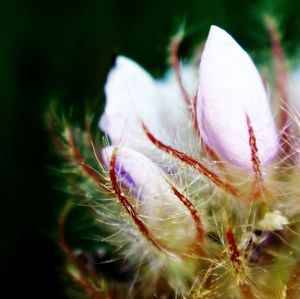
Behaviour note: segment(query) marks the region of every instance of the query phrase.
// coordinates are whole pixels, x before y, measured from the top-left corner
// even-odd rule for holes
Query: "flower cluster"
[[[172,68],[163,79],[155,80],[135,62],[122,56],[116,58],[115,64],[109,74],[105,88],[107,102],[99,123],[100,128],[109,139],[100,148],[94,141],[86,150],[83,139],[91,140],[89,132],[80,133],[69,126],[64,127],[64,150],[69,159],[70,174],[77,177],[69,182],[70,189],[90,211],[101,232],[93,236],[97,249],[90,253],[78,246],[71,249],[65,240],[64,229],[67,215],[65,210],[61,218],[60,243],[69,260],[68,271],[90,298],[300,298],[300,268],[300,180],[298,134],[300,124],[297,112],[289,106],[287,76],[279,37],[272,22],[267,19],[267,28],[271,38],[275,64],[275,84],[270,85],[263,79],[249,56],[228,33],[216,26],[211,26],[201,57],[199,69],[195,63],[180,66],[177,55],[179,40],[175,38],[171,46]]]

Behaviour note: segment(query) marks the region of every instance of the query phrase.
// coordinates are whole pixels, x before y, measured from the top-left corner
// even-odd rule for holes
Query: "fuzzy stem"
[[[104,297],[99,294],[94,288],[87,278],[86,280],[85,275],[93,276],[88,270],[74,254],[72,249],[69,246],[66,240],[65,235],[65,226],[67,217],[69,213],[73,206],[73,203],[69,200],[65,205],[63,209],[59,218],[59,240],[60,246],[65,255],[66,255],[67,259],[71,261],[80,272],[79,276],[72,276],[75,280],[84,290],[92,299],[104,299]]]

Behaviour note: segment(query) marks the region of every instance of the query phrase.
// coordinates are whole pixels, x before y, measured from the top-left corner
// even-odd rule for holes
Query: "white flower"
[[[105,90],[107,102],[99,123],[100,128],[110,139],[101,150],[101,154],[93,147],[97,164],[87,164],[93,159],[84,160],[67,130],[66,138],[81,174],[89,179],[75,181],[77,189],[82,190],[87,203],[95,211],[102,229],[108,235],[103,239],[110,244],[117,261],[121,257],[135,272],[135,280],[119,288],[124,295],[133,291],[132,298],[152,298],[154,294],[171,297],[175,294],[185,298],[216,297],[237,298],[241,296],[269,298],[292,291],[299,281],[299,257],[299,238],[300,208],[299,165],[295,162],[300,159],[295,133],[300,127],[299,117],[291,117],[285,83],[283,54],[274,54],[279,69],[277,83],[279,117],[277,130],[268,97],[259,73],[249,56],[227,32],[212,25],[201,57],[199,69],[192,64],[178,68],[178,59],[163,79],[155,80],[136,63],[127,58],[119,56],[107,79]],[[285,284],[273,290],[266,288],[274,278],[274,272],[286,265],[297,265],[296,269],[276,275]],[[269,31],[274,41],[272,46],[278,50],[279,41],[274,28],[270,26]]]
[[[229,162],[248,168],[252,168],[251,153],[251,149],[249,145],[249,129],[246,118],[248,115],[255,135],[258,157],[261,163],[263,164],[272,159],[278,151],[278,145],[277,134],[272,115],[270,110],[268,98],[259,74],[253,63],[247,53],[236,43],[232,37],[223,30],[215,26],[212,26],[203,52],[199,70],[200,78],[200,85],[198,97],[198,118],[200,125],[203,138],[207,145]]]
[[[136,150],[152,158],[156,156],[159,161],[162,153],[153,147],[145,135],[141,125],[142,121],[154,135],[168,144],[175,145],[181,145],[195,142],[195,138],[189,115],[184,101],[177,86],[174,76],[170,74],[164,79],[157,81],[153,80],[149,74],[137,64],[131,60],[120,55],[116,60],[115,65],[110,72],[106,83],[105,90],[107,101],[105,111],[100,120],[100,128],[107,133],[113,145],[124,145]],[[194,75],[194,81],[188,80],[191,90],[191,94],[196,94],[197,75],[195,70],[190,67],[186,67],[183,75],[189,79]]]
[[[163,153],[171,154],[174,158],[183,162],[201,174],[201,187],[205,179],[236,197],[240,195],[235,187],[221,179],[219,175],[195,159],[201,155],[201,146],[199,136],[192,119],[191,106],[184,100],[176,83],[174,74],[169,74],[166,79],[159,81],[153,80],[150,75],[134,62],[124,57],[118,57],[114,66],[109,74],[105,88],[107,102],[104,113],[100,121],[100,128],[109,135],[112,146],[103,150],[103,158],[107,167],[113,155],[113,148],[118,147],[116,161],[113,166],[119,183],[135,200],[130,202],[145,219],[141,222],[148,223],[153,231],[158,231],[159,240],[172,240],[174,234],[178,237],[176,247],[194,239],[198,224],[186,234],[182,228],[191,226],[190,220],[194,221],[193,209],[192,202],[180,204],[178,200],[182,200],[175,182],[168,184],[167,180],[173,180],[169,173],[170,169],[161,164]],[[201,136],[207,146],[218,155],[229,162],[247,169],[252,167],[256,172],[257,179],[261,179],[260,166],[273,158],[278,149],[277,133],[271,113],[267,96],[257,70],[249,57],[227,33],[216,26],[212,26],[201,58],[199,80],[193,67],[184,67],[183,80],[192,103],[198,88],[197,117]],[[176,220],[166,231],[161,228],[171,221],[168,215],[174,215]],[[186,180],[192,182],[196,175],[187,175]],[[189,84],[185,83],[188,78]],[[152,218],[157,220],[148,221]]]

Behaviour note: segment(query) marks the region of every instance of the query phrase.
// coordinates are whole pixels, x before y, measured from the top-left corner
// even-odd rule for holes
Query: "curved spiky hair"
[[[298,298],[300,277],[299,223],[300,217],[299,152],[298,148],[299,114],[290,109],[286,88],[287,80],[280,40],[273,23],[267,18],[267,28],[271,38],[277,71],[277,93],[280,98],[277,126],[269,105],[269,101],[259,74],[250,58],[226,32],[216,26],[212,27],[201,60],[199,75],[195,66],[181,66],[177,56],[179,41],[176,36],[171,46],[172,70],[163,80],[155,81],[139,65],[127,58],[119,57],[109,75],[106,87],[107,104],[99,125],[109,138],[97,139],[88,132],[63,123],[61,137],[57,145],[66,162],[62,172],[67,184],[68,202],[60,218],[59,242],[67,258],[67,269],[79,291],[78,297],[101,298],[272,298]],[[76,205],[94,226],[81,226],[82,234],[93,243],[88,249],[79,242],[72,246],[66,231],[78,235],[78,231],[66,224],[80,222],[79,217],[71,221],[70,211]]]

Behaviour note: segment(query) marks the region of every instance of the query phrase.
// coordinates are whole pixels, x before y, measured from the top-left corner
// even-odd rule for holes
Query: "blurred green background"
[[[194,46],[205,38],[210,24],[216,24],[223,27],[238,39],[241,44],[249,50],[265,49],[269,46],[261,20],[262,11],[273,12],[280,21],[286,50],[291,56],[297,53],[300,34],[300,3],[296,0],[269,1],[213,0],[206,1],[198,0],[125,1],[117,0],[105,1],[87,0],[83,1],[59,0],[46,1],[27,0],[2,3],[0,23],[1,31],[0,63],[1,101],[0,105],[1,119],[1,186],[0,249],[0,298],[22,298],[26,295],[30,298],[64,298],[61,264],[62,260],[54,239],[58,213],[63,201],[63,195],[57,190],[49,168],[57,165],[50,147],[49,135],[45,127],[45,115],[51,98],[56,97],[63,107],[84,107],[86,100],[95,101],[100,112],[104,100],[103,86],[114,55],[120,53],[135,59],[153,74],[157,76],[161,75],[167,67],[167,49],[170,36],[175,33],[181,24],[185,24],[189,36],[182,50],[186,54],[190,53],[187,49]]]

